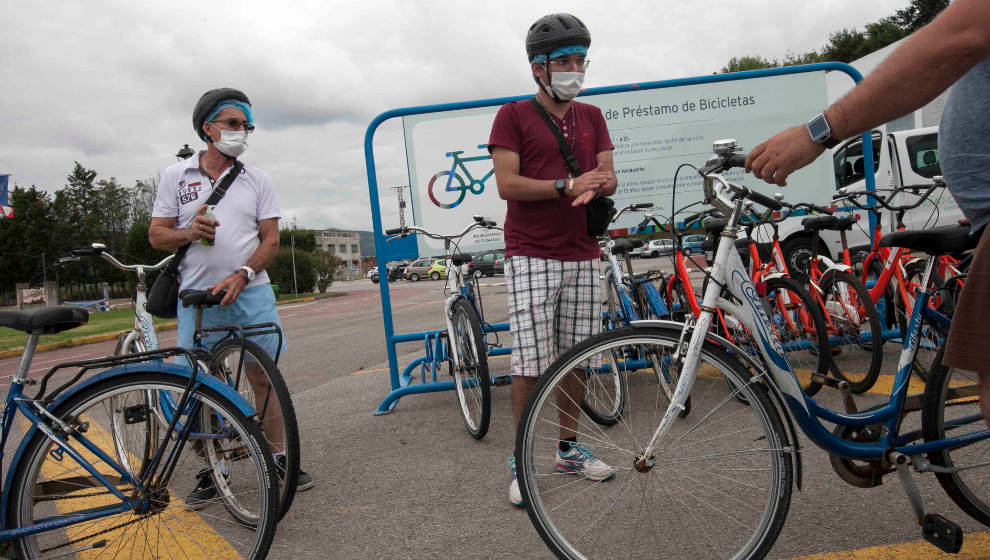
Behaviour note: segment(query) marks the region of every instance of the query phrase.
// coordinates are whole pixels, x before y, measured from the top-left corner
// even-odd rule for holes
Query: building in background
[[[370,232],[341,230],[332,228],[324,230],[315,230],[315,241],[318,248],[327,251],[340,259],[342,263],[335,277],[341,279],[363,278],[369,268],[375,266],[373,237]]]

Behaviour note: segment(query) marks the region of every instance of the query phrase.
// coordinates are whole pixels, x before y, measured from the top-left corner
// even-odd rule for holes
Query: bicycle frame
[[[161,357],[187,352],[180,349],[152,352],[120,358],[107,358],[60,364],[51,369],[46,376],[61,368],[78,367],[82,370],[70,381],[54,392],[52,402],[44,406],[42,400],[25,396],[23,389],[28,382],[27,375],[39,335],[30,335],[17,373],[14,377],[4,405],[0,438],[0,460],[4,455],[4,450],[18,411],[33,425],[23,438],[10,464],[0,499],[0,535],[1,542],[62,528],[131,510],[135,507],[136,496],[161,473],[171,473],[168,463],[179,455],[174,450],[167,454],[169,444],[178,438],[183,446],[188,439],[191,423],[184,423],[177,438],[164,438],[155,452],[148,470],[140,479],[136,479],[78,430],[66,424],[51,413],[63,402],[91,385],[113,377],[133,374],[134,368],[125,364],[140,362],[141,370],[176,375],[185,382],[185,389],[178,405],[187,417],[198,413],[200,404],[198,400],[189,401],[189,394],[200,385],[207,385],[229,399],[249,417],[254,414],[254,409],[227,386],[207,376],[196,376],[196,369],[162,362]],[[81,466],[92,478],[120,500],[120,504],[97,507],[52,519],[43,519],[29,526],[8,529],[7,506],[13,477],[28,445],[38,430],[57,445],[51,453],[67,454]],[[109,479],[115,477],[102,473],[84,458],[82,453],[69,443],[69,436],[89,452],[108,465],[119,475],[119,482],[133,485],[135,489],[131,496],[124,495]],[[115,364],[121,364],[70,388],[89,368]],[[178,425],[178,416],[167,426],[171,433]],[[45,422],[50,421],[62,434],[58,433]],[[47,385],[43,381],[39,397]],[[156,355],[160,357],[158,361],[150,361]]]
[[[902,437],[899,433],[902,411],[906,401],[913,360],[919,344],[923,318],[939,328],[947,329],[950,319],[927,306],[930,292],[922,291],[915,302],[889,401],[886,405],[865,413],[843,414],[824,407],[803,394],[778,338],[773,335],[773,330],[756,290],[737,253],[733,250],[743,199],[723,201],[721,192],[713,202],[730,215],[729,226],[723,231],[712,274],[714,280],[704,295],[702,310],[690,338],[681,375],[671,403],[644,453],[647,458],[660,451],[660,443],[681,410],[697,377],[702,346],[716,310],[721,309],[731,312],[752,332],[767,367],[752,378],[751,384],[765,378],[781,391],[789,413],[809,438],[829,453],[855,459],[880,460],[892,451],[912,455],[969,445],[990,437],[990,430],[985,429],[961,436],[925,443],[913,443],[920,437],[916,432]],[[836,436],[822,424],[822,420],[843,426],[858,427],[885,423],[889,431],[876,442],[853,442]],[[716,180],[730,191],[728,183],[715,173],[705,177],[705,193],[713,192]],[[720,298],[720,282],[742,305]],[[926,286],[937,257],[929,257],[924,280]],[[982,417],[957,420],[956,424],[975,421],[982,422]]]

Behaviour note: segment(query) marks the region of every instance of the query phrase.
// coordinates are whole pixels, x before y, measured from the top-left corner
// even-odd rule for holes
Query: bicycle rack
[[[447,359],[444,330],[395,334],[393,321],[389,285],[388,281],[380,281],[379,286],[389,367],[390,391],[375,411],[376,415],[387,414],[392,410],[400,398],[407,395],[452,390],[454,381],[440,381],[438,375]],[[382,123],[393,118],[428,113],[445,112],[464,109],[499,106],[511,102],[528,99],[531,95],[518,96],[394,109],[379,114],[366,129],[364,148],[377,261],[381,267],[390,261],[419,257],[415,234],[391,242],[386,245],[383,231],[373,144],[375,132]],[[667,80],[586,89],[579,96],[588,96],[722,82],[823,71],[842,71],[858,83],[863,79],[861,73],[849,64],[834,62],[823,63]],[[418,341],[425,346],[424,355],[411,361],[400,374],[397,361],[396,345]],[[870,131],[862,135],[864,169],[873,169],[874,158]],[[507,322],[486,326],[485,332],[505,332],[510,328]],[[865,175],[867,191],[875,192],[875,172]],[[489,351],[489,356],[511,354],[510,346]],[[413,383],[412,371],[420,365],[420,384]],[[872,214],[870,218],[871,237],[874,225]],[[869,196],[868,203],[873,204],[873,199]]]

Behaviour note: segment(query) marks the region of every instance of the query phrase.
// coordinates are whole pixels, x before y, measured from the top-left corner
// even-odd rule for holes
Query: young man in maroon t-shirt
[[[599,332],[601,312],[597,241],[587,233],[586,205],[595,197],[613,194],[616,188],[611,143],[604,117],[598,107],[572,101],[582,86],[591,34],[580,20],[568,14],[552,14],[539,19],[527,33],[527,52],[537,89],[538,108],[528,100],[507,104],[500,109],[494,121],[489,142],[499,194],[508,203],[504,229],[506,248],[506,275],[513,349],[511,358],[513,415],[517,427],[524,405],[539,376],[558,355],[576,343]],[[556,470],[599,481],[614,477],[615,470],[594,457],[590,449],[576,442],[578,410],[584,392],[583,371],[576,370],[562,383],[563,393],[558,400],[561,427]],[[574,178],[569,171],[555,136],[540,114],[545,109],[575,155],[582,173]],[[510,502],[523,505],[515,473],[515,460],[510,456]]]

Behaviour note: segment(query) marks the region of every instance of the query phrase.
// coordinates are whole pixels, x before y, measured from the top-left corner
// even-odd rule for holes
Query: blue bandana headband
[[[573,54],[580,54],[587,55],[588,49],[581,45],[573,45],[559,48],[549,54],[549,59],[553,59]],[[531,62],[543,63],[547,61],[548,57],[545,55],[538,55],[533,58]]]
[[[253,116],[251,110],[251,106],[239,100],[226,100],[217,104],[209,114],[205,120],[205,122],[211,122],[224,108],[234,108],[242,111],[245,115],[249,123],[253,124]],[[200,135],[205,137],[205,133]]]

